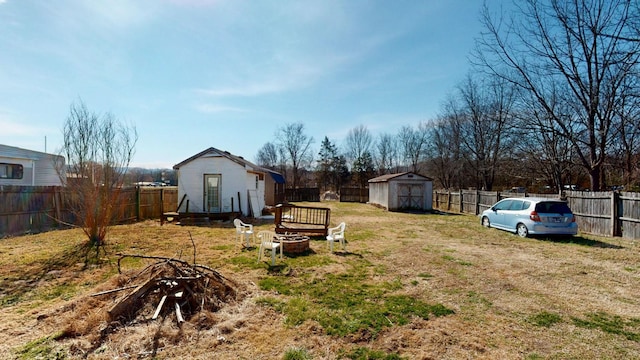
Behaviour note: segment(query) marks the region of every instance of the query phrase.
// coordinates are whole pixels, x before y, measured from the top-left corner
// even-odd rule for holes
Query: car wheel
[[[490,219],[489,221],[488,217],[484,216],[482,219],[482,226],[489,228],[490,226]]]
[[[523,224],[521,223],[517,225],[516,230],[517,234],[521,237],[527,237],[528,235],[528,230],[526,226]]]

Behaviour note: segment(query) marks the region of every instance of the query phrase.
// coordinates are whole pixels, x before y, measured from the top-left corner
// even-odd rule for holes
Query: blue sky
[[[271,140],[280,126],[302,122],[308,135],[314,137],[314,155],[325,135],[339,147],[350,129],[363,124],[376,136],[383,132],[395,134],[400,127],[434,119],[446,97],[469,71],[468,55],[481,28],[479,22],[480,0],[419,0],[401,1],[351,0],[293,1],[193,0],[85,1],[0,0],[0,143],[42,151],[56,152],[62,143],[61,132],[71,104],[81,99],[95,113],[109,112],[122,121],[135,126],[139,135],[133,166],[167,168],[207,148],[215,147],[254,161],[258,149]]]

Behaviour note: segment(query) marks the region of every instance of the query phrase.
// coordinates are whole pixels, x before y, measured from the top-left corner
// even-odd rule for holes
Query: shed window
[[[19,164],[0,163],[0,178],[7,179],[23,179],[23,166]]]

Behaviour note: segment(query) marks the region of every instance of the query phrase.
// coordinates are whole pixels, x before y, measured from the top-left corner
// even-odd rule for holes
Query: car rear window
[[[536,204],[535,211],[539,213],[555,213],[564,214],[571,213],[571,211],[567,204],[562,202],[541,202]]]

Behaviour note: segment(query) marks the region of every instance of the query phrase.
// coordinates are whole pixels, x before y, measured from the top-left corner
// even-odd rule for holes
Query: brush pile
[[[157,262],[148,266],[138,273],[131,277],[118,288],[101,292],[92,296],[97,296],[125,292],[125,294],[118,297],[108,311],[110,320],[124,323],[139,320],[154,320],[160,317],[174,316],[179,325],[204,309],[214,312],[221,308],[224,304],[235,299],[236,295],[235,284],[213,269],[206,266],[171,258],[139,255],[119,254],[118,267],[120,271],[120,262],[123,258],[130,257],[156,260]]]

